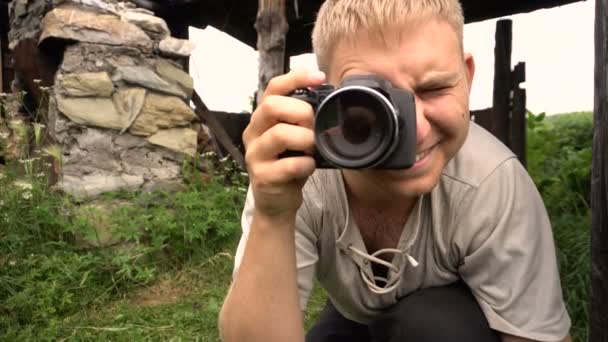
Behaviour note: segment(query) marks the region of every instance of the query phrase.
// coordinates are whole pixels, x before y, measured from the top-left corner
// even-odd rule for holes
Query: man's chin
[[[400,194],[408,196],[418,196],[431,191],[439,181],[440,173],[435,170],[428,170],[428,172],[411,174],[405,170],[382,170],[381,175],[385,183],[389,183],[391,188]]]

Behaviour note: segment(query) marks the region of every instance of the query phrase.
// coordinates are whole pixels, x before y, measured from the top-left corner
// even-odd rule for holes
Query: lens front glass
[[[394,115],[378,93],[367,91],[363,89],[347,89],[326,100],[316,118],[317,143],[331,156],[339,162],[342,161],[351,166],[357,166],[357,163],[367,163],[372,157],[383,153],[390,145],[393,137],[394,127]]]

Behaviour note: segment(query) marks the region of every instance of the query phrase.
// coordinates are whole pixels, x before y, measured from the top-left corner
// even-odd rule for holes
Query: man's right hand
[[[246,150],[245,158],[255,203],[255,214],[274,219],[293,219],[302,202],[302,187],[315,168],[315,162],[312,156],[314,151],[314,134],[312,130],[314,115],[311,105],[287,95],[299,88],[312,87],[322,84],[325,80],[325,75],[318,71],[297,70],[275,77],[269,82],[261,101],[252,116],[249,124],[242,134]],[[279,158],[278,155],[288,150],[305,152],[303,156]]]

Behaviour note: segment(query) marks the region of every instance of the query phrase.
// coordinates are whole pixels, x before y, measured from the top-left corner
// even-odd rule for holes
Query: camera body
[[[289,96],[308,102],[312,106],[315,114],[314,126],[315,144],[314,158],[318,168],[335,168],[358,169],[372,168],[379,169],[405,169],[414,165],[416,157],[416,112],[414,95],[408,91],[394,87],[390,82],[376,75],[356,75],[345,78],[338,88],[325,84],[312,88],[298,89]],[[283,157],[294,154],[288,151]]]

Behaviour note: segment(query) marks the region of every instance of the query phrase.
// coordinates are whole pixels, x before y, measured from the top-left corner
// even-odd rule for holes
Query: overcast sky
[[[574,111],[589,111],[593,109],[593,71],[594,67],[593,50],[594,0],[589,0],[560,7],[507,17],[513,20],[513,46],[512,63],[526,62],[527,82],[523,85],[527,90],[527,108],[535,113],[546,112],[550,114]],[[190,38],[197,46],[191,58],[191,73],[195,81],[195,88],[210,109],[237,112],[250,109],[249,101],[257,86],[257,51],[216,29],[209,27],[204,30],[190,28]],[[494,62],[494,39],[496,19],[465,25],[465,50],[472,53],[476,62],[476,71],[471,98],[471,109],[483,109],[491,106]],[[314,55],[292,56],[291,67],[315,67]]]

